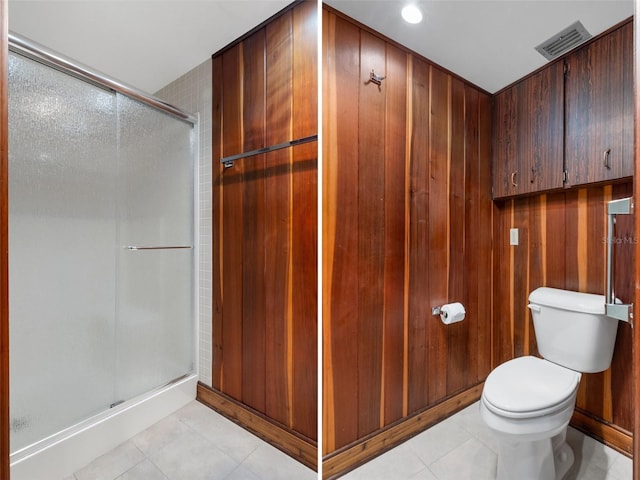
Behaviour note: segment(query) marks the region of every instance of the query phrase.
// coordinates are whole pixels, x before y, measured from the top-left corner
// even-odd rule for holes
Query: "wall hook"
[[[370,78],[368,82],[366,83],[373,83],[380,87],[382,82],[386,77],[387,76],[382,76],[376,75],[373,69],[372,69],[370,73]]]

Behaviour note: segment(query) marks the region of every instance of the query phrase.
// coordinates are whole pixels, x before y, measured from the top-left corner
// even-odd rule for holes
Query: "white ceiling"
[[[153,93],[207,59],[212,54],[286,6],[291,0],[9,0],[9,25],[12,30],[112,77],[147,92]],[[633,14],[633,0],[414,0],[425,14],[425,20],[417,26],[406,24],[400,17],[401,0],[327,0],[329,4],[490,92],[494,92],[543,65],[547,61],[533,48],[578,19],[594,36]]]
[[[634,0],[493,0],[326,0],[328,4],[492,93],[523,77],[548,62],[533,48],[579,19],[593,37],[634,14]],[[421,24],[415,25],[408,24],[402,20],[400,12],[402,6],[407,3],[413,3],[419,6],[425,16]]]
[[[122,82],[149,93],[153,93],[208,59],[211,55],[290,4],[291,0],[33,0],[9,0],[9,26],[10,30]]]

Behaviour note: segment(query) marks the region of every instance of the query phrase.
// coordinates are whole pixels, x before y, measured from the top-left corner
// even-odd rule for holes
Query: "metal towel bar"
[[[310,136],[274,145],[242,153],[221,158],[220,162],[227,168],[232,167],[234,162],[241,159],[252,156],[267,153],[273,151],[298,145],[318,140],[317,139],[317,135]]]
[[[194,247],[187,245],[178,245],[176,246],[125,246],[124,248],[131,251],[148,250],[157,250],[178,249],[190,249]]]
[[[632,197],[607,202],[607,253],[606,276],[605,309],[606,315],[612,318],[628,322],[633,326],[633,304],[628,304],[616,303],[615,298],[613,282],[614,275],[613,266],[614,227],[616,219],[616,215],[625,214],[631,214],[633,209]]]

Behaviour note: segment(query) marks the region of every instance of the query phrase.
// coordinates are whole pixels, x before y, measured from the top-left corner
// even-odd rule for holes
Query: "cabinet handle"
[[[511,184],[513,187],[517,187],[518,186],[516,182],[515,183],[515,179],[517,172],[512,172],[511,177]]]
[[[530,183],[535,183],[536,168],[535,167],[531,167],[531,172]]]
[[[605,150],[603,155],[604,165],[605,168],[610,170],[611,169],[610,160],[610,155],[611,149],[606,149],[608,150]]]

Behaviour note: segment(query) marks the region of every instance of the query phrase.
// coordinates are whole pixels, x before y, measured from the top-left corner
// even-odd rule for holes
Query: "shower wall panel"
[[[219,158],[317,134],[317,79],[316,1],[305,1],[297,4],[241,40],[213,57],[213,298],[213,388],[314,446],[317,432],[317,143],[313,142],[243,159],[225,170]],[[315,457],[303,459],[308,464],[315,464]]]
[[[450,399],[454,410],[478,397],[476,388],[490,371],[491,345],[491,234],[492,216],[490,154],[490,95],[325,6],[323,21],[323,338],[324,375],[323,446],[325,476],[338,474],[417,431],[422,418],[431,418],[431,423],[447,413],[440,407]],[[467,313],[463,322],[445,326],[431,311],[432,307],[455,301],[464,303]],[[370,80],[371,72],[386,77],[379,85]]]

